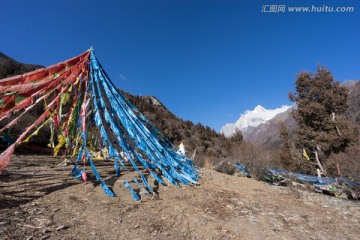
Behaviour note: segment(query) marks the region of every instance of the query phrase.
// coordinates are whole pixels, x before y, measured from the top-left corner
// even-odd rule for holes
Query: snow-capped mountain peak
[[[264,112],[267,110],[265,108],[260,105],[257,105],[254,110],[254,112]]]
[[[238,129],[241,131],[245,131],[250,127],[256,127],[261,124],[271,119],[277,115],[278,114],[284,112],[290,108],[292,106],[287,106],[285,105],[279,108],[273,109],[267,109],[261,106],[262,105],[257,105],[254,110],[246,110],[245,113],[241,114],[239,119],[234,123],[229,123],[222,127],[221,131],[220,132],[226,136],[224,137],[229,137],[233,135],[236,131]]]

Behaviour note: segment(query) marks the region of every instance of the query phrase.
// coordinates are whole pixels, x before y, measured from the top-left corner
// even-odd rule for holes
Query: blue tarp
[[[351,180],[352,179],[340,177],[339,178],[321,177],[316,176],[312,175],[303,174],[295,173],[287,171],[271,168],[270,171],[274,174],[285,176],[289,176],[293,177],[302,182],[312,183],[313,184],[317,186],[323,186],[332,184],[336,183],[340,184],[344,183],[345,184],[349,187],[354,187],[359,186],[359,183]]]

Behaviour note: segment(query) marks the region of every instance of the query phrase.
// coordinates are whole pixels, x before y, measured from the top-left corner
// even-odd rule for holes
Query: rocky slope
[[[56,166],[60,159],[46,156],[17,156],[13,160],[4,175],[0,175],[0,239],[154,239],[275,239],[357,239],[360,234],[360,207],[359,202],[352,201],[286,187],[273,186],[250,179],[227,175],[204,169],[200,170],[201,177],[199,186],[191,187],[159,186],[159,197],[143,196],[141,202],[134,202],[128,190],[124,190],[123,178],[129,178],[127,172],[119,177],[114,177],[112,162],[97,162],[98,169],[108,185],[113,187],[117,197],[111,198],[104,194],[100,186],[94,182],[85,184],[69,175],[73,166]],[[89,179],[94,179],[90,174]]]
[[[259,143],[259,144],[271,147],[277,147],[281,142],[279,135],[280,124],[284,124],[289,131],[291,136],[296,123],[291,114],[294,107],[291,108],[284,112],[277,115],[271,119],[263,123],[256,127],[250,128],[245,132],[243,134],[245,139],[255,143]]]

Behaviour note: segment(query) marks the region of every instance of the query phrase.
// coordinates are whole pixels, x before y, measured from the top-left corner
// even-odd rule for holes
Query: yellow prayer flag
[[[65,146],[66,141],[66,138],[64,136],[60,135],[58,135],[58,144],[55,146],[54,151],[54,156],[58,156],[57,155],[60,149],[64,144]]]
[[[311,160],[310,159],[304,147],[303,150],[303,155],[307,160]]]

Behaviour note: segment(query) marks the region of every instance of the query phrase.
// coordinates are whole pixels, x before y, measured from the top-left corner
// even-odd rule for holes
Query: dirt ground
[[[158,199],[144,195],[141,202],[133,201],[130,192],[123,187],[123,181],[127,174],[116,178],[111,162],[96,162],[99,172],[116,194],[115,198],[107,197],[99,185],[90,183],[86,185],[82,182],[73,178],[70,173],[73,166],[57,166],[61,159],[47,156],[29,155],[25,156],[15,156],[7,169],[0,177],[0,239],[360,239],[360,202],[337,198],[292,188],[273,186],[250,179],[222,174],[211,170],[201,170],[200,186],[190,187],[160,186]]]

